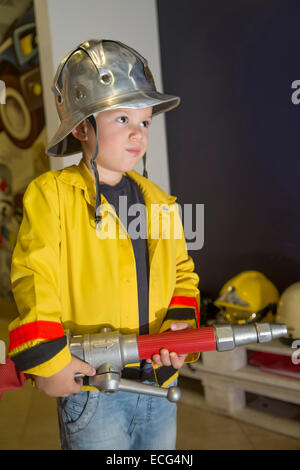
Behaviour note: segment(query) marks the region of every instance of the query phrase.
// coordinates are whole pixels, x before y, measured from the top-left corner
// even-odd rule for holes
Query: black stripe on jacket
[[[172,366],[162,366],[156,369],[155,368],[155,373],[157,381],[157,384],[161,387],[162,387],[164,383],[168,380],[175,374],[178,372],[178,369],[176,369]]]
[[[11,359],[19,370],[24,371],[28,370],[41,364],[49,360],[61,351],[67,344],[67,340],[66,335],[57,339],[50,341],[44,342],[27,350],[21,352],[11,357]]]
[[[169,320],[179,321],[192,320],[197,320],[196,315],[195,309],[193,307],[185,308],[177,307],[175,307],[168,310],[164,319],[164,321]]]

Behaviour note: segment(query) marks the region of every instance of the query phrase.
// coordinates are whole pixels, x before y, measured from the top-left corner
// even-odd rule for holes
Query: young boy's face
[[[124,108],[102,112],[96,117],[98,129],[98,134],[99,152],[96,161],[98,166],[104,170],[104,174],[111,172],[115,174],[120,174],[132,170],[145,153],[148,145],[148,130],[152,117],[152,107],[141,109],[130,109]],[[85,157],[93,155],[95,147],[95,136],[91,125],[87,122],[87,138],[83,143],[83,149]]]

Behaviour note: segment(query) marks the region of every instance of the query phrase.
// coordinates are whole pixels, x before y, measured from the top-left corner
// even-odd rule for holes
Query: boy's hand
[[[96,370],[89,364],[73,356],[72,357],[71,362],[60,371],[57,373],[49,377],[33,376],[37,390],[42,392],[51,397],[65,397],[71,394],[80,392],[83,384],[83,379],[73,377],[77,373],[81,373],[88,376],[93,376],[96,374]]]
[[[186,354],[177,354],[174,352],[170,352],[166,349],[161,349],[159,354],[154,354],[151,359],[147,359],[146,362],[150,363],[153,362],[160,366],[172,366],[176,369],[180,369],[183,366]],[[171,324],[171,331],[182,330],[192,328],[189,323],[183,322],[175,322]]]

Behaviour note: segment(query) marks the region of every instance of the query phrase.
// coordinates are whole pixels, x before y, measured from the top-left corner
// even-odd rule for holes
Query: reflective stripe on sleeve
[[[65,334],[64,330],[60,322],[44,321],[40,320],[22,325],[10,331],[10,343],[8,351],[10,354],[14,349],[26,344],[27,343],[38,339],[45,340],[50,340],[57,339],[64,336]]]
[[[192,307],[195,309],[197,324],[198,328],[200,324],[200,314],[198,305],[197,301],[195,297],[181,296],[173,296],[171,300],[169,307],[184,307],[184,306],[188,307]]]

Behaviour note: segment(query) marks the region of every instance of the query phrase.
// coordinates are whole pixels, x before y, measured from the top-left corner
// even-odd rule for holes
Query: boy
[[[122,392],[106,395],[74,378],[75,372],[91,376],[97,373],[92,366],[70,355],[64,330],[70,329],[73,334],[94,333],[105,327],[125,333],[147,334],[199,326],[198,311],[199,300],[198,281],[191,258],[187,255],[184,237],[151,237],[152,205],[162,205],[169,214],[176,199],[166,194],[154,184],[132,170],[136,164],[145,154],[148,142],[148,129],[153,115],[167,111],[179,104],[179,98],[158,93],[146,60],[133,49],[117,41],[91,40],[78,45],[59,65],[54,82],[54,90],[61,125],[48,147],[48,155],[66,156],[82,151],[83,157],[79,165],[45,173],[30,184],[24,197],[24,214],[12,262],[12,286],[20,316],[10,324],[10,356],[19,369],[31,375],[38,390],[58,398],[58,406],[62,449],[174,449],[176,440],[176,405],[160,398]],[[164,350],[146,361],[124,369],[122,376],[162,386],[176,383],[179,369],[185,360],[196,360]],[[144,204],[147,215],[140,221],[146,237],[129,236],[126,229],[131,207],[135,203]],[[117,236],[102,236],[108,216],[114,220]],[[126,195],[127,207],[126,221],[120,205]]]

